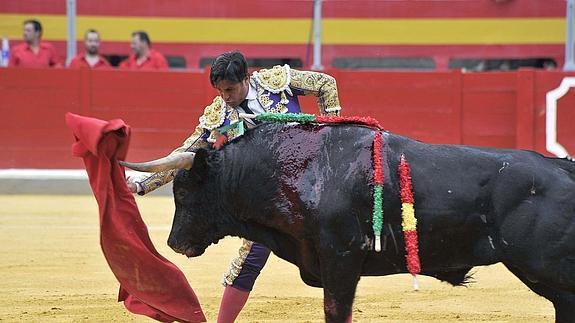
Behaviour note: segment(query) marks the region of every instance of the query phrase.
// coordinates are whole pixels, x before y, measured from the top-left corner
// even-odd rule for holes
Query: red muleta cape
[[[176,321],[185,322],[205,322],[206,320],[196,296],[184,275],[177,267],[159,254],[153,246],[132,194],[127,187],[124,170],[116,160],[124,160],[128,150],[131,128],[119,119],[105,121],[67,113],[66,122],[76,138],[76,142],[72,146],[73,155],[83,158],[91,186],[99,207],[100,219],[100,241],[102,250],[109,266],[120,284],[119,301],[123,301],[127,309],[133,313],[145,315],[159,321],[168,322]]]

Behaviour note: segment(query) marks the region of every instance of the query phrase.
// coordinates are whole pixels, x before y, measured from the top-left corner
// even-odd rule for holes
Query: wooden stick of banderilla
[[[240,113],[239,112],[239,117],[245,119],[254,119],[258,116],[256,114]]]

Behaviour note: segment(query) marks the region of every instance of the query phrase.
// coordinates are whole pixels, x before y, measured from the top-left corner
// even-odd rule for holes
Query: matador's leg
[[[271,251],[266,247],[258,243],[252,242],[244,239],[242,245],[239,250],[239,256],[233,260],[229,270],[223,277],[223,284],[226,286],[222,298],[218,315],[218,322],[223,323],[234,322],[246,303],[255,281],[265,264]]]
[[[256,279],[267,261],[270,253],[269,249],[263,245],[258,243],[243,239],[243,243],[239,250],[239,256],[233,260],[227,273],[224,274],[223,281],[224,286],[230,285],[238,289],[245,291],[251,291]]]

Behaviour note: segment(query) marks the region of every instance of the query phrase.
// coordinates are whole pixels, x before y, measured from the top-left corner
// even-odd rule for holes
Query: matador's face
[[[216,83],[215,87],[218,91],[220,95],[224,100],[226,104],[232,107],[238,107],[247,96],[249,89],[249,79],[247,76],[245,79],[239,82],[231,82],[227,80],[221,80]]]

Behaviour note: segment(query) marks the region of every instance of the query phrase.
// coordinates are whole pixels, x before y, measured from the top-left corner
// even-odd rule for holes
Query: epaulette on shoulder
[[[226,111],[225,110],[225,104],[221,96],[216,96],[211,104],[206,107],[202,116],[199,118],[200,126],[205,129],[212,130],[219,127],[224,123]]]
[[[270,92],[277,94],[288,89],[291,81],[290,67],[287,64],[282,66],[277,65],[270,69],[264,69],[257,71],[253,72],[253,76],[259,85]]]

